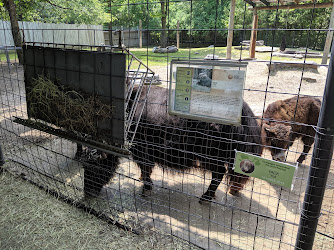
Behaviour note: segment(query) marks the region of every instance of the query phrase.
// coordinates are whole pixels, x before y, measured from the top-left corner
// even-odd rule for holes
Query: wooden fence
[[[23,37],[25,42],[48,43],[56,44],[91,45],[98,45],[102,43],[105,43],[103,29],[102,25],[85,25],[83,24],[79,25],[75,24],[53,24],[49,23],[29,22],[19,22],[20,29],[23,31]],[[14,46],[10,22],[0,20],[0,46]]]

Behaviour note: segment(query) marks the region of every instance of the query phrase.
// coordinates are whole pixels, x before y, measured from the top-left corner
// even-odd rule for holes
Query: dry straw
[[[49,79],[43,76],[39,76],[37,79],[33,79],[27,93],[28,110],[29,116],[46,121],[60,127],[64,128],[69,131],[76,131],[95,136],[97,133],[97,121],[102,121],[111,118],[113,109],[111,105],[104,104],[95,96],[84,95],[61,85],[57,85]]]
[[[168,250],[177,249],[189,249],[194,247],[181,240],[153,231],[147,231],[143,234],[137,235],[121,230],[114,226],[97,219],[93,216],[86,213],[57,199],[25,181],[23,181],[6,171],[4,174],[0,175],[0,197],[2,197],[0,209],[0,223],[1,227],[0,236],[0,249],[128,249],[132,250],[161,249]]]

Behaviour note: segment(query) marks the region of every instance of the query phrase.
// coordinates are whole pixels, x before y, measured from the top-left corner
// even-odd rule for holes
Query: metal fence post
[[[0,167],[4,165],[5,163],[5,162],[2,151],[1,146],[0,144]]]
[[[318,122],[317,130],[312,158],[304,200],[298,231],[296,243],[296,249],[312,249],[319,217],[326,187],[326,184],[331,162],[333,152],[334,118],[334,60],[334,43],[333,43],[327,77],[323,100]]]

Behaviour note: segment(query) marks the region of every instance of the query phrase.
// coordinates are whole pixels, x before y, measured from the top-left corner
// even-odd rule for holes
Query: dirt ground
[[[144,198],[140,196],[142,184],[137,166],[129,159],[124,159],[116,175],[101,192],[102,199],[96,199],[93,204],[112,217],[135,228],[152,227],[177,236],[203,248],[218,249],[294,249],[295,242],[311,156],[312,151],[304,164],[299,166],[294,182],[294,190],[287,190],[255,178],[248,184],[240,197],[234,197],[226,193],[227,185],[225,181],[218,188],[216,200],[210,205],[199,205],[198,200],[210,181],[210,174],[194,171],[182,174],[155,167],[153,173],[154,189],[150,198]],[[62,192],[75,199],[82,200],[83,171],[81,164],[73,160],[75,152],[75,144],[69,141],[24,127],[12,122],[14,116],[26,118],[25,96],[22,67],[12,66],[9,71],[5,65],[1,65],[0,72],[0,129],[0,142],[3,146],[6,158],[11,160],[5,166],[10,170]],[[271,102],[298,94],[322,97],[328,68],[309,69],[291,68],[275,70],[269,73],[265,62],[249,62],[245,87],[244,98],[257,116],[261,116],[263,111]],[[334,167],[330,172],[318,231],[333,237],[333,202]],[[317,233],[314,249],[326,249],[333,246],[333,240]],[[302,142],[296,141],[289,151],[287,161],[294,164],[302,149]],[[162,80],[162,86],[166,86],[169,67],[151,67]],[[263,157],[270,158],[269,152],[265,151]],[[53,176],[56,180],[51,180],[48,176]]]

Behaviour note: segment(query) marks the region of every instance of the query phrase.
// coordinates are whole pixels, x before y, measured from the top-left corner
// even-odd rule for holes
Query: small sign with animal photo
[[[241,118],[243,102],[243,92],[245,80],[247,63],[233,62],[222,62],[194,61],[188,62],[176,61],[172,61],[171,68],[171,79],[169,105],[169,113],[171,114],[193,119],[224,124],[241,125]]]
[[[249,176],[261,179],[269,182],[292,190],[293,186],[294,175],[298,167],[298,162],[296,166],[263,158],[258,156],[242,152],[236,150],[236,154],[235,159],[233,170],[237,173],[243,174]]]

